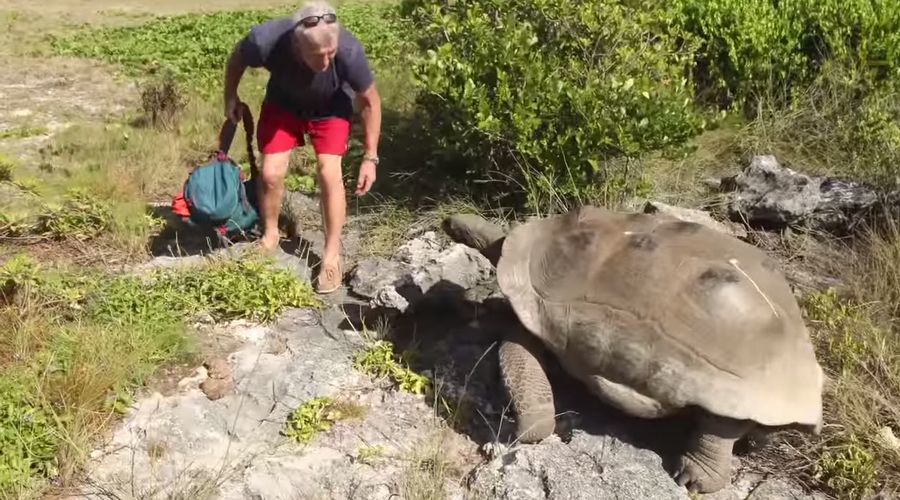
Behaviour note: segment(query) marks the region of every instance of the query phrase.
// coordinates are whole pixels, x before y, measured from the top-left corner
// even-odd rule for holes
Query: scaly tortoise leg
[[[538,339],[525,330],[523,326],[517,326],[506,333],[499,349],[499,362],[504,385],[510,398],[517,421],[517,437],[519,442],[526,443],[537,442],[549,436],[555,429],[555,410],[552,389],[547,376],[543,359],[543,347]]]
[[[730,483],[731,462],[734,443],[754,427],[754,422],[732,419],[704,413],[698,418],[698,423],[688,443],[685,453],[681,456],[674,476],[677,483],[691,491],[702,493],[711,493],[721,489]]]

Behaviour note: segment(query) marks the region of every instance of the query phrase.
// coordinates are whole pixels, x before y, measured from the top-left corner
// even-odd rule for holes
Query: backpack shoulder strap
[[[253,147],[254,122],[252,112],[246,104],[242,102],[238,104],[241,115],[246,139],[248,160],[250,164],[251,178],[256,178],[258,174],[258,169]],[[236,124],[230,121],[227,117],[221,128],[219,136],[219,143],[216,155],[221,162],[228,158],[228,152],[232,144],[236,130]]]

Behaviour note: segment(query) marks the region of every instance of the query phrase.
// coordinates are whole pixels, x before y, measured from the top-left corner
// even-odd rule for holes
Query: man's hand
[[[233,123],[237,124],[241,120],[240,107],[241,102],[238,96],[234,95],[235,96],[229,96],[225,98],[225,117]]]
[[[364,160],[361,165],[359,175],[356,192],[354,193],[358,196],[363,196],[369,191],[376,179],[376,166],[374,162],[370,160]]]

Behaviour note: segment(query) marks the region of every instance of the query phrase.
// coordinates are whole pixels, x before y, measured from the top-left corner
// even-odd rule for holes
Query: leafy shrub
[[[98,199],[86,191],[79,189],[72,189],[66,195],[61,207],[48,207],[47,211],[40,215],[36,232],[57,239],[63,239],[70,238],[78,240],[87,240],[97,236],[109,228],[112,221],[112,212],[108,204]]]
[[[445,138],[443,146],[462,153],[472,168],[456,175],[484,177],[494,167],[508,174],[522,162],[533,168],[562,195],[575,195],[589,186],[607,180],[606,160],[620,155],[632,156],[682,141],[700,131],[703,121],[691,104],[692,88],[682,73],[692,57],[690,46],[681,44],[679,38],[663,29],[663,10],[627,6],[615,0],[558,3],[547,0],[505,0],[444,2],[431,0],[405,0],[404,11],[416,24],[417,41],[425,55],[417,60],[416,69],[422,95],[419,102]]]
[[[750,107],[773,88],[779,92],[813,83],[826,59],[854,69],[875,82],[887,82],[900,76],[900,11],[893,0],[797,0],[785,1],[763,0],[675,0],[671,5],[673,25],[700,42],[695,67],[700,95],[705,99],[724,105],[736,104],[740,107]]]

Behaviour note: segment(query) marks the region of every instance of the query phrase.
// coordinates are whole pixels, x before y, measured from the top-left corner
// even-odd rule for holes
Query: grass
[[[888,437],[900,434],[900,339],[896,322],[900,308],[900,239],[894,230],[887,232],[871,232],[856,250],[849,251],[850,258],[834,266],[840,266],[848,290],[840,293],[833,289],[808,296],[803,304],[814,333],[818,356],[832,381],[825,394],[826,428],[820,441],[804,445],[813,477],[840,498],[864,498],[880,491],[890,496],[900,493],[900,447]]]
[[[113,276],[102,270],[54,272],[18,257],[4,264],[0,277],[0,328],[11,333],[0,339],[0,490],[13,494],[33,487],[32,481],[60,475],[65,483],[84,457],[89,443],[110,425],[155,368],[192,352],[184,317],[206,310],[219,319],[245,317],[268,322],[286,307],[318,305],[305,285],[261,262],[254,261],[136,277]],[[114,64],[141,83],[141,107],[119,121],[100,124],[80,123],[54,137],[36,172],[0,157],[0,181],[11,181],[37,198],[28,215],[0,214],[0,236],[29,236],[82,243],[88,252],[107,245],[134,257],[146,257],[146,243],[158,225],[147,214],[146,201],[170,201],[191,168],[213,149],[222,117],[219,94],[222,64],[233,44],[253,23],[289,11],[285,9],[158,17],[144,24],[62,33],[51,38],[50,49],[57,55],[88,57]],[[684,147],[615,163],[615,182],[592,191],[583,200],[563,200],[554,181],[526,174],[524,186],[499,185],[494,191],[514,189],[542,214],[560,212],[575,203],[588,202],[613,206],[628,202],[616,194],[628,191],[685,205],[700,204],[706,195],[698,186],[700,178],[733,170],[747,155],[770,153],[806,172],[846,174],[890,187],[900,161],[899,99],[888,91],[860,97],[852,78],[836,70],[799,95],[793,107],[784,109],[762,103],[753,120],[728,122],[695,138]],[[821,443],[808,443],[805,461],[813,481],[842,497],[861,497],[867,492],[900,490],[900,451],[890,449],[880,436],[885,428],[900,436],[900,343],[895,323],[900,307],[900,244],[895,235],[875,235],[855,246],[853,264],[841,270],[853,293],[848,297],[827,293],[812,296],[805,305],[815,330],[819,355],[835,382],[827,396],[828,427]],[[426,124],[414,122],[411,76],[398,61],[409,49],[401,37],[405,28],[388,3],[348,3],[338,9],[344,23],[360,38],[373,62],[385,104],[384,145],[377,189],[390,195],[356,202],[356,210],[376,213],[366,233],[368,254],[389,254],[413,227],[431,225],[449,211],[487,211],[486,203],[453,202],[435,193],[453,182],[435,173],[445,151],[434,150]],[[430,381],[414,373],[388,342],[378,340],[356,359],[356,368],[418,395],[429,390]],[[438,498],[449,469],[443,446],[428,446],[412,461],[403,490],[412,498]],[[293,413],[286,427],[292,437],[307,441],[339,419],[332,400],[313,400]],[[265,73],[251,70],[242,84],[241,97],[256,110],[261,99]],[[308,191],[315,187],[310,171],[291,175],[288,189]],[[13,140],[44,132],[24,127],[0,132],[0,138]],[[353,184],[359,151],[357,133],[345,176]],[[3,22],[18,31],[36,19],[11,16]],[[241,131],[231,151],[238,162],[246,162]],[[421,200],[434,195],[436,208],[425,214]],[[503,206],[504,217],[521,218],[525,213]]]
[[[208,313],[218,320],[241,318],[269,322],[287,307],[319,307],[320,303],[309,285],[262,259],[249,258],[240,261],[210,262],[200,267],[176,270],[160,270],[141,276],[113,275],[101,270],[47,268],[22,254],[9,259],[0,270],[0,326],[6,334],[0,341],[0,387],[14,389],[0,391],[0,443],[10,443],[0,461],[0,493],[14,495],[40,487],[42,481],[54,477],[66,485],[94,442],[129,404],[134,393],[161,364],[183,359],[195,352],[186,322],[199,313]]]

